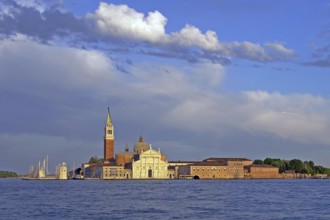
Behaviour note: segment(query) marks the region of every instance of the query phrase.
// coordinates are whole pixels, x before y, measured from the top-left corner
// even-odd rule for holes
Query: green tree
[[[326,172],[326,168],[325,168],[321,166],[315,166],[314,169],[315,174],[325,174]]]
[[[267,158],[264,160],[264,164],[271,165],[273,161],[273,159],[271,158]]]
[[[301,172],[304,167],[303,166],[303,162],[301,160],[297,159],[294,159],[290,161],[290,169],[294,170],[298,172]]]
[[[307,174],[308,172],[308,171],[305,167],[303,168],[302,168],[300,172],[303,174]]]
[[[303,166],[304,166],[303,170],[303,174],[304,172],[308,174],[313,174],[314,162],[312,161],[304,161]]]
[[[314,169],[314,165],[315,166],[313,161],[309,161],[308,164],[309,162],[309,167],[312,169]]]
[[[263,160],[257,159],[253,161],[253,164],[263,164]]]
[[[18,174],[16,172],[4,171],[0,171],[0,178],[9,178],[18,177]]]
[[[284,160],[281,161],[281,166],[279,168],[279,172],[282,173],[286,171],[287,169],[286,164]]]
[[[282,164],[282,161],[279,159],[274,159],[272,163],[270,164],[273,166],[280,168]]]
[[[330,169],[329,168],[325,168],[325,172],[330,178]]]
[[[254,160],[253,164],[265,164],[274,166],[279,168],[279,172],[282,173],[286,171],[287,170],[295,170],[296,172],[314,175],[315,174],[326,174],[330,177],[330,168],[326,168],[321,166],[315,166],[314,162],[312,161],[304,161],[304,162],[298,159],[286,160],[279,159],[273,158],[267,158],[263,160],[263,161],[259,159]]]
[[[290,161],[286,160],[284,162],[285,170],[290,170]]]

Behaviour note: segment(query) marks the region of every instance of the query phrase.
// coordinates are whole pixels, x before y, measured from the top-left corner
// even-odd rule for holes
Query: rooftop
[[[276,167],[271,165],[263,164],[252,164],[244,167],[255,167],[270,168],[278,168]]]
[[[215,158],[208,158],[203,160],[204,162],[219,161],[251,161],[250,159],[242,158],[217,158],[213,157]]]

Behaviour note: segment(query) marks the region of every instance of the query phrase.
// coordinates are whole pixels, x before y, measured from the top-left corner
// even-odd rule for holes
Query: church
[[[150,144],[150,148],[143,151],[139,154],[138,153],[135,161],[133,157],[132,166],[132,178],[135,179],[144,179],[149,178],[160,179],[164,179],[168,178],[168,165],[167,161],[162,159],[162,155],[160,151],[160,149],[158,149],[158,151],[152,149]]]
[[[132,153],[130,152],[127,144],[123,152],[114,155],[115,145],[114,127],[109,108],[108,109],[107,117],[104,132],[104,159],[103,163],[95,163],[97,164],[87,163],[84,164],[84,172],[85,178],[112,179],[164,179],[173,178],[173,172],[168,170],[169,165],[165,154],[161,153],[160,148],[156,150],[153,149],[151,144],[146,143],[141,135],[134,146]]]

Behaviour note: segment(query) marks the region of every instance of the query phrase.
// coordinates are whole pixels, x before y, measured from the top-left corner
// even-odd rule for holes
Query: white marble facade
[[[168,178],[168,162],[166,161],[161,160],[161,154],[160,150],[156,151],[157,150],[153,150],[150,146],[150,149],[143,152],[139,155],[139,160],[133,161],[132,164],[132,178],[135,179],[164,179]]]

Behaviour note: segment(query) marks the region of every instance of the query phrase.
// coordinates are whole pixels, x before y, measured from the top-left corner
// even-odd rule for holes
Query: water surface
[[[200,180],[158,180],[147,181],[129,180],[101,181],[28,181],[16,179],[0,179],[0,219],[330,219],[330,180],[299,180],[212,180],[208,181]]]

